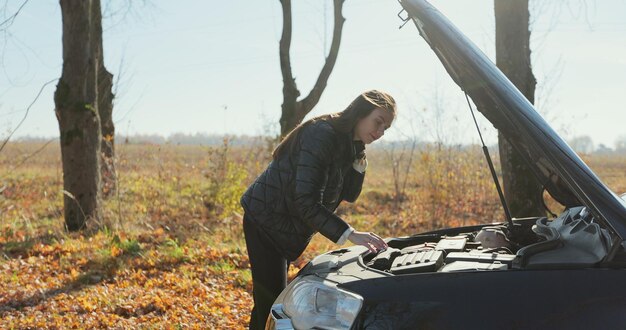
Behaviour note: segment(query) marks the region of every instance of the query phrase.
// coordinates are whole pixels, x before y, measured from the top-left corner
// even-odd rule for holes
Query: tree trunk
[[[102,134],[101,145],[101,163],[102,189],[105,196],[109,196],[116,191],[116,172],[114,159],[115,155],[115,128],[112,119],[113,104],[114,94],[112,93],[113,75],[108,71],[104,65],[102,40],[101,35],[101,22],[99,23],[100,39],[98,42],[99,51],[98,84],[98,110],[100,118]]]
[[[532,71],[530,56],[530,38],[528,0],[495,0],[494,5],[496,28],[496,63],[498,67],[525,96],[533,104],[536,81]],[[543,204],[542,188],[534,174],[525,161],[499,131],[498,135],[500,158],[502,169],[504,194],[509,204],[512,217],[537,216],[545,215]]]
[[[63,65],[62,74],[55,92],[55,110],[59,124],[64,186],[64,216],[68,231],[74,231],[84,228],[89,220],[101,220],[100,175],[101,129],[98,108],[98,72],[100,56],[100,49],[95,41],[101,37],[101,17],[99,0],[60,0],[63,25]]]
[[[298,102],[298,98],[301,94],[297,87],[292,73],[290,61],[290,51],[292,27],[291,0],[280,0],[283,11],[283,30],[279,46],[280,62],[281,70],[283,78],[283,98],[282,111],[280,120],[281,130],[281,137],[285,136],[302,121],[307,114],[312,110],[319,101],[323,92],[327,85],[328,80],[336,62],[341,41],[341,37],[343,26],[345,20],[342,15],[342,9],[344,0],[334,0],[334,24],[333,37],[330,50],[323,67],[314,86],[308,96]]]

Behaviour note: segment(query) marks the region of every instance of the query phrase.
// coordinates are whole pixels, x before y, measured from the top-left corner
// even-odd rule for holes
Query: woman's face
[[[393,119],[392,113],[382,108],[376,108],[367,116],[358,121],[354,133],[354,140],[362,141],[365,144],[369,144],[381,138],[384,134],[385,130],[389,128]]]

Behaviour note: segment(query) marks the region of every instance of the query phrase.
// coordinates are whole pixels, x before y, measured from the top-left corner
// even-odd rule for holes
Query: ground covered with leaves
[[[247,327],[252,302],[250,272],[241,225],[241,210],[237,202],[244,189],[267,166],[269,151],[262,145],[251,147],[233,147],[227,143],[220,147],[136,145],[119,145],[116,163],[118,174],[118,190],[109,193],[104,203],[104,218],[99,223],[91,223],[88,230],[77,233],[66,233],[63,224],[62,175],[58,147],[52,144],[44,148],[39,144],[14,143],[9,145],[0,156],[0,195],[0,329],[131,328],[161,329],[196,328],[238,329]],[[361,197],[355,204],[342,205],[337,212],[357,229],[376,232],[385,237],[408,235],[434,228],[498,221],[502,219],[502,212],[480,148],[422,147],[411,154],[406,150],[370,151],[368,157],[370,165]],[[586,156],[585,160],[615,192],[626,192],[626,158],[617,156]],[[305,254],[289,268],[292,277],[311,257],[337,246],[316,234]]]
[[[6,238],[12,238],[14,242],[22,242],[32,246],[11,246],[7,250],[9,257],[2,265],[0,312],[2,316],[2,328],[128,328],[144,325],[149,328],[204,328],[208,325],[234,328],[246,323],[250,305],[248,263],[241,251],[234,252],[214,248],[201,241],[189,240],[183,248],[161,228],[141,234],[134,239],[100,232],[92,236],[68,235],[61,239],[47,238],[47,243],[37,239],[26,239],[21,232],[5,233],[3,244],[7,244]]]

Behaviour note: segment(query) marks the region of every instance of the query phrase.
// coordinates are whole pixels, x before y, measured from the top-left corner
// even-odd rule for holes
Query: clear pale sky
[[[278,45],[282,27],[281,8],[278,0],[237,1],[151,1],[147,6],[135,0],[129,13],[122,9],[129,0],[103,1],[105,11],[104,28],[105,66],[120,79],[114,111],[118,134],[159,134],[165,136],[173,133],[238,134],[254,135],[277,131],[282,99],[282,83],[278,55]],[[533,70],[538,81],[537,106],[549,123],[566,138],[589,134],[595,141],[612,147],[616,139],[626,133],[626,0],[582,1],[531,0],[532,37],[531,41]],[[346,0],[343,13],[346,19],[338,60],[320,102],[310,116],[342,110],[360,92],[373,88],[385,90],[394,95],[399,104],[399,117],[384,139],[392,140],[415,134],[419,139],[432,140],[437,136],[451,143],[478,143],[478,138],[461,91],[452,81],[411,22],[400,30],[399,4],[392,0]],[[57,0],[32,0],[26,4],[7,33],[1,34],[0,107],[0,138],[15,127],[44,83],[60,76],[62,67],[61,14]],[[307,95],[321,69],[332,34],[332,0],[293,0],[294,24],[291,55],[293,71],[302,94]],[[434,4],[493,60],[495,54],[493,0],[432,0]],[[55,84],[50,84],[44,90],[15,136],[59,136],[53,100]],[[484,119],[479,122],[490,143],[496,142],[494,128]],[[9,0],[2,20],[24,1]]]

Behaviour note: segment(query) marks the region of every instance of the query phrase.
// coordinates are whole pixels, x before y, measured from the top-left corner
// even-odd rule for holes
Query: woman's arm
[[[300,145],[296,170],[294,203],[301,220],[336,244],[349,227],[346,222],[322,205],[323,187],[325,183],[328,169],[332,160],[334,152],[336,151],[335,142],[337,140],[335,131],[328,123],[320,122],[302,128],[299,141]]]

